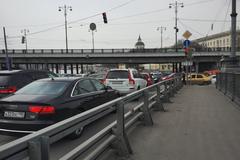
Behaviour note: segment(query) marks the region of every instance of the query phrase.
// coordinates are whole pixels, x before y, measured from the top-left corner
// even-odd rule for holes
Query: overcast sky
[[[91,33],[89,30],[89,24],[93,22],[97,24],[97,32],[94,32],[95,42],[95,48],[133,48],[140,34],[145,44],[146,48],[160,48],[160,31],[157,31],[157,27],[163,26],[167,28],[163,33],[163,46],[169,46],[175,44],[175,32],[173,28],[175,24],[174,17],[175,19],[174,8],[169,9],[169,3],[176,2],[172,0],[0,0],[0,24],[1,28],[0,33],[0,49],[4,48],[3,34],[2,27],[5,26],[8,38],[8,48],[13,49],[25,48],[25,44],[21,44],[21,29],[28,29],[29,31],[27,38],[29,49],[40,48],[60,48],[65,49],[64,13],[58,11],[58,7],[65,4],[72,7],[72,11],[68,11],[67,20],[68,18],[68,37],[69,48],[87,49],[92,48]],[[184,3],[184,8],[178,7],[178,27],[179,29],[178,38],[183,39],[182,34],[188,29],[192,34],[190,40],[225,31],[230,30],[230,24],[231,0],[183,0],[178,2]],[[104,24],[102,18],[101,12],[106,12],[108,20],[108,24]],[[240,0],[237,0],[237,13],[240,14]],[[237,25],[239,29],[239,14]]]

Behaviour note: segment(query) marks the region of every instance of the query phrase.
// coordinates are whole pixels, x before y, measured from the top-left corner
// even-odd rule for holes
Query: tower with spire
[[[143,43],[142,40],[139,34],[138,40],[135,45],[135,48],[138,49],[144,49],[145,47],[144,41]]]

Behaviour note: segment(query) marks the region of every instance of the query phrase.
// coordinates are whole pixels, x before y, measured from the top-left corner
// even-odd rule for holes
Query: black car
[[[0,71],[0,98],[6,96],[15,92],[19,89],[28,84],[36,80],[44,78],[52,77],[56,77],[57,75],[52,72],[44,70],[3,70],[5,71]]]
[[[38,80],[31,83],[19,90],[14,94],[4,98],[0,100],[0,132],[3,134],[11,135],[32,133],[33,132],[60,121],[107,102],[119,97],[119,93],[117,91],[103,85],[98,80],[89,78],[63,77],[59,77],[55,78],[50,78]],[[73,133],[73,136],[78,137],[82,131],[82,127]]]

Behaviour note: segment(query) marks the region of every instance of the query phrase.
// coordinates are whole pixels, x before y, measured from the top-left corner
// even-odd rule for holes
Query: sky
[[[0,49],[4,49],[4,40],[3,27],[5,27],[7,36],[8,49],[24,49],[26,45],[21,43],[22,30],[27,29],[27,45],[28,49],[65,49],[65,39],[64,16],[63,11],[58,11],[59,7],[66,5],[72,7],[72,11],[68,10],[67,14],[68,28],[68,45],[69,49],[92,49],[92,32],[88,30],[90,23],[96,23],[97,29],[94,33],[94,41],[95,49],[114,48],[133,48],[140,34],[146,48],[160,48],[161,44],[161,33],[157,28],[162,26],[167,28],[163,32],[163,47],[169,47],[175,43],[175,12],[174,8],[169,8],[169,3],[176,3],[172,0],[0,0]],[[188,39],[192,40],[206,36],[230,30],[231,20],[230,14],[231,12],[231,0],[178,0],[177,3],[183,3],[184,7],[178,7],[178,39],[184,39],[183,34],[186,30],[190,31],[193,35]],[[240,28],[239,19],[240,9],[240,0],[237,0],[237,27]],[[106,12],[108,23],[104,25],[102,16],[102,12]]]

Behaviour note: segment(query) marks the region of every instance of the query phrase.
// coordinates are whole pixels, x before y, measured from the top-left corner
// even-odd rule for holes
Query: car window
[[[136,78],[141,78],[141,77],[137,71],[132,71],[133,77]]]
[[[16,92],[16,94],[34,95],[57,95],[64,91],[66,88],[68,84],[67,82],[51,82],[47,81],[45,82],[39,81],[35,81],[24,87]]]
[[[191,75],[191,78],[195,78],[197,76],[195,75]]]
[[[96,88],[97,90],[98,91],[106,89],[105,88],[105,86],[97,80],[93,80],[95,79],[91,80]]]
[[[3,74],[1,75],[0,76],[0,85],[3,86],[3,85],[7,85],[9,80],[10,80],[11,76],[12,75]]]
[[[128,79],[128,71],[124,70],[116,70],[114,71],[109,71],[107,75],[107,79],[118,79],[116,78]]]
[[[87,93],[93,92],[96,91],[96,90],[90,81],[91,80],[86,79],[88,80],[82,80],[78,82],[74,90],[72,96],[73,94],[73,96],[82,94]]]
[[[197,78],[203,78],[203,76],[201,75],[197,75]]]

